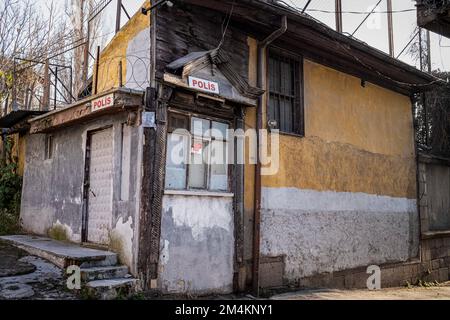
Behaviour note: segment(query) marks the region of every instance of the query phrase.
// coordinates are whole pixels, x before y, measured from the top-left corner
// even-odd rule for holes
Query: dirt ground
[[[311,290],[282,294],[271,297],[271,299],[278,300],[450,300],[450,282],[446,282],[433,287],[388,288],[377,291],[361,290]]]
[[[76,295],[66,289],[65,282],[63,276],[63,271],[52,264],[42,259],[32,256],[21,250],[0,241],[0,300],[19,300],[23,299],[30,300],[42,300],[77,299]]]

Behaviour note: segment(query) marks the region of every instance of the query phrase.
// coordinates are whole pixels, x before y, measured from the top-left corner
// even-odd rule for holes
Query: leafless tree
[[[72,31],[66,27],[64,19],[58,18],[54,2],[47,2],[46,8],[39,7],[34,0],[1,0],[0,5],[0,10],[2,14],[0,18],[0,104],[6,108],[13,95],[17,98],[16,102],[26,106],[33,100],[33,96],[37,86],[41,86],[43,78],[42,73],[42,66],[35,62],[41,62],[63,49],[72,37]]]
[[[68,0],[71,2],[66,2],[66,14],[70,19],[74,31],[73,36],[73,42],[78,41],[82,39],[86,42],[88,39],[87,33],[89,28],[88,54],[87,56],[88,60],[85,62],[86,54],[86,48],[84,45],[76,48],[72,53],[71,58],[73,62],[74,74],[74,92],[79,92],[83,87],[89,74],[85,76],[84,71],[85,64],[87,62],[88,68],[91,67],[89,56],[94,55],[98,41],[95,41],[100,38],[102,27],[101,13],[90,22],[90,17],[97,6],[97,3],[93,0]]]

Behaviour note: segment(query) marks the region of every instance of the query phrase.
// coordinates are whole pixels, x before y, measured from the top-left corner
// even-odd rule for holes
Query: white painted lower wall
[[[234,236],[233,197],[181,195],[165,195],[163,199],[163,208],[159,273],[159,286],[164,293],[184,293],[198,294],[221,293],[231,293],[233,289]]]
[[[261,255],[270,257],[285,256],[285,277],[288,281],[321,273],[332,272],[375,264],[406,261],[418,256],[419,238],[419,222],[416,204],[416,200],[358,193],[305,190],[293,188],[263,188],[262,194]]]

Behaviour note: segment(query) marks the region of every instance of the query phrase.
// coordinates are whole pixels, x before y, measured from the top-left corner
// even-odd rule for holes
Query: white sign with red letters
[[[104,96],[96,99],[92,101],[91,105],[92,109],[91,111],[93,112],[101,110],[107,108],[112,107],[114,104],[114,96],[113,94],[109,94],[111,95]]]
[[[189,77],[189,87],[197,90],[215,94],[219,94],[219,84],[216,82],[211,81],[194,77],[190,76]]]

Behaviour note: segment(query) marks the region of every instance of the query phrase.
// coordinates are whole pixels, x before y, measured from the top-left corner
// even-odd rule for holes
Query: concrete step
[[[117,254],[112,252],[82,247],[78,245],[70,243],[58,241],[43,237],[24,235],[16,235],[14,236],[2,236],[0,239],[4,240],[17,247],[26,251],[32,255],[38,256],[51,262],[61,268],[64,269],[71,265],[77,265],[82,268],[116,266],[118,259]]]
[[[85,286],[85,290],[88,297],[92,299],[107,300],[121,299],[125,299],[130,297],[134,294],[140,292],[140,287],[138,279],[120,278],[118,279],[97,280],[88,282]]]
[[[105,267],[83,268],[81,270],[81,278],[83,282],[86,282],[98,280],[114,279],[121,278],[127,278],[128,273],[129,271],[127,266],[113,266],[109,267]]]

